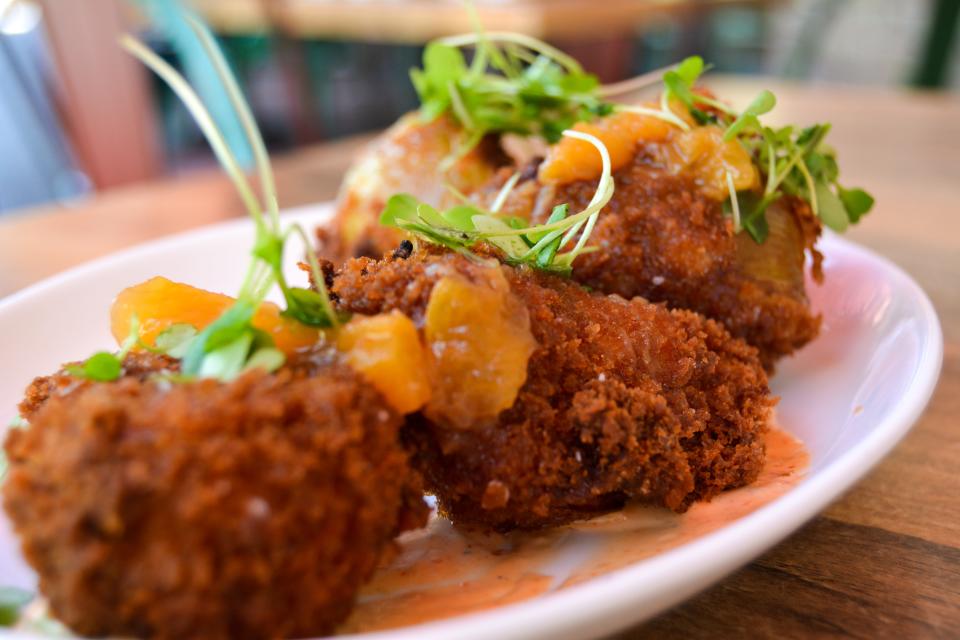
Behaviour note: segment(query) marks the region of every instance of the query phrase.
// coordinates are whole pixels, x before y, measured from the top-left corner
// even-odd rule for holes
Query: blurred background
[[[116,45],[116,34],[128,29],[138,33],[201,88],[211,72],[178,16],[173,0],[0,0],[0,215],[44,203],[77,204],[94,192],[208,169],[214,162],[198,131],[172,94]],[[960,88],[960,48],[955,46],[960,0],[794,0],[742,2],[702,0],[475,0],[474,4],[487,30],[514,29],[545,39],[574,55],[605,82],[618,81],[699,52],[721,73],[777,76],[801,82],[905,87],[946,92]],[[186,0],[214,29],[248,96],[272,152],[281,153],[384,127],[417,104],[407,71],[418,64],[424,43],[433,37],[472,30],[467,13],[459,0]],[[223,96],[211,96],[215,111]]]

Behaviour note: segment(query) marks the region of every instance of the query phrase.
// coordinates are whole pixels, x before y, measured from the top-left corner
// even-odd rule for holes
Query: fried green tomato
[[[820,318],[811,311],[805,291],[804,278],[805,252],[809,250],[814,260],[813,277],[820,278],[819,254],[812,248],[821,228],[808,207],[800,198],[784,197],[768,209],[770,236],[759,245],[746,233],[735,234],[719,200],[708,197],[690,177],[673,175],[659,164],[656,143],[642,146],[633,160],[614,174],[616,191],[600,216],[589,243],[599,250],[579,257],[573,266],[573,279],[597,290],[630,298],[638,296],[676,308],[693,310],[724,324],[731,334],[757,347],[763,364],[771,371],[776,361],[800,348],[819,334]],[[573,211],[584,209],[596,191],[596,180],[580,180],[561,185],[544,184],[533,177],[517,185],[501,211],[506,215],[520,215],[538,224],[545,222],[554,204],[569,203]],[[504,171],[484,190],[489,201],[511,173]]]
[[[454,521],[503,529],[538,527],[566,522],[619,507],[632,498],[683,512],[693,501],[710,499],[721,491],[753,482],[762,467],[765,453],[762,438],[772,403],[765,373],[753,348],[733,337],[720,325],[688,311],[673,311],[638,298],[632,300],[590,292],[572,281],[529,269],[481,263],[457,254],[426,247],[377,261],[363,258],[349,261],[329,280],[340,307],[369,315],[399,308],[421,326],[436,360],[458,362],[463,371],[446,368],[434,375],[434,393],[451,386],[457,392],[452,403],[432,400],[424,411],[409,418],[403,434],[442,512]],[[496,319],[503,315],[494,298],[486,298],[482,287],[503,278],[517,307],[505,315],[530,332],[534,341],[512,402],[496,414],[483,413],[484,403],[456,402],[478,387],[497,400],[511,379],[506,369],[491,371],[486,363],[503,356],[503,342],[516,343],[511,326]],[[478,285],[460,298],[448,296],[451,281]],[[446,327],[443,340],[429,337],[438,334],[437,323]],[[436,309],[442,291],[447,311]],[[478,366],[470,367],[471,353],[478,353]],[[456,322],[443,319],[443,313],[462,318]]]
[[[62,373],[35,381],[24,403],[30,426],[10,432],[5,445],[10,467],[3,489],[4,505],[54,615],[77,633],[90,636],[132,636],[150,638],[278,638],[326,635],[348,614],[357,592],[402,530],[423,525],[426,515],[419,483],[397,438],[402,419],[348,368],[316,354],[274,374],[251,372],[228,384],[210,380],[173,384],[149,378],[149,373],[177,367],[174,362],[141,353],[128,359],[126,376],[111,384],[77,381]]]

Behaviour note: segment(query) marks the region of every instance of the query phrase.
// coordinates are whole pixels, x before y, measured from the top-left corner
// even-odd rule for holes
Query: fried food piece
[[[142,354],[127,361],[126,376],[115,383],[74,382],[72,389],[63,374],[34,382],[25,403],[30,427],[11,431],[5,445],[11,467],[2,491],[5,507],[55,616],[81,635],[162,638],[269,638],[314,636],[329,633],[350,611],[357,589],[369,577],[399,531],[425,524],[426,514],[419,482],[397,437],[402,419],[351,369],[322,354],[306,354],[274,375],[253,371],[228,384],[210,380],[172,384],[146,378],[150,369],[167,369],[171,361]]]
[[[425,246],[408,257],[350,260],[332,278],[332,289],[341,308],[368,315],[398,308],[422,326],[433,291],[450,275],[478,284],[490,280],[488,269],[500,270],[514,295],[525,307],[536,346],[527,362],[527,376],[512,406],[495,417],[449,419],[424,412],[409,419],[404,434],[415,453],[415,466],[424,473],[428,490],[436,494],[442,512],[456,521],[504,529],[537,527],[569,521],[622,505],[628,499],[639,499],[683,512],[694,500],[706,500],[725,489],[754,481],[765,459],[762,438],[772,403],[765,373],[753,349],[715,323],[689,311],[672,311],[645,301],[591,293],[569,280],[523,268],[485,265],[456,254]]]
[[[817,336],[821,319],[811,311],[804,287],[804,260],[807,249],[814,258],[814,276],[820,278],[819,255],[813,248],[821,227],[800,198],[785,198],[771,206],[767,214],[771,236],[760,246],[746,233],[735,234],[719,200],[707,196],[691,177],[675,175],[663,165],[659,142],[642,146],[633,161],[614,174],[616,189],[612,199],[601,214],[589,243],[600,249],[576,259],[572,278],[597,290],[630,298],[638,296],[679,309],[690,309],[723,323],[732,334],[757,347],[763,364],[770,371],[778,359],[795,351]],[[529,217],[533,223],[544,223],[554,205],[568,202],[574,212],[585,207],[596,191],[596,180],[579,180],[560,185],[547,184],[533,178],[519,184],[502,208],[502,214]],[[490,200],[510,174],[504,170],[483,192],[485,199]]]
[[[457,158],[458,148],[467,142],[468,135],[449,117],[442,116],[425,123],[417,112],[403,117],[369,146],[353,164],[341,187],[335,215],[330,227],[318,230],[319,254],[337,263],[355,256],[377,257],[388,248],[394,247],[404,237],[401,231],[379,226],[379,217],[388,199],[400,192],[412,194],[421,201],[439,207],[454,200],[448,186],[466,194],[487,183],[498,167],[510,163],[494,137],[486,138],[468,152]]]

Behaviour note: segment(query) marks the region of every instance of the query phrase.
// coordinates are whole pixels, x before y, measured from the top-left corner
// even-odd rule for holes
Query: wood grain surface
[[[278,30],[295,37],[419,44],[436,37],[473,31],[470,17],[459,2],[428,0],[365,0],[361,2],[333,2],[317,0],[190,0],[192,4],[217,32],[241,34]],[[631,33],[642,26],[682,14],[695,14],[713,9],[734,6],[762,6],[772,4],[771,0],[606,0],[600,2],[584,2],[580,0],[514,0],[508,3],[496,0],[492,2],[476,2],[475,7],[480,21],[488,31],[511,30],[542,38],[564,38],[572,41],[593,39],[597,33]]]
[[[773,88],[780,100],[774,119],[784,122],[832,121],[831,143],[839,150],[844,184],[864,186],[877,197],[877,208],[848,236],[896,261],[924,287],[939,312],[945,336],[945,356],[941,379],[928,410],[896,450],[865,479],[827,511],[765,556],[679,607],[618,637],[893,637],[897,638],[960,637],[960,234],[960,99],[884,90],[797,86],[726,78],[710,82],[720,95],[742,105],[761,87]],[[113,191],[67,208],[49,208],[0,217],[0,294],[5,295],[75,264],[142,241],[240,215],[241,208],[225,179],[212,172]],[[364,138],[304,150],[275,160],[282,206],[291,206],[332,198],[346,167]]]

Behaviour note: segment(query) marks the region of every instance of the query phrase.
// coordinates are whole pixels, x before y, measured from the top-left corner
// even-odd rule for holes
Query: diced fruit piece
[[[669,144],[663,145],[658,150],[664,155],[661,159],[671,173],[687,175],[693,179],[707,197],[721,201],[729,198],[729,190],[725,174],[730,171],[736,191],[751,190],[759,186],[759,174],[750,156],[737,140],[723,140],[723,129],[713,125],[692,128],[690,131],[677,131]]]
[[[612,170],[616,170],[627,164],[634,155],[639,141],[662,141],[669,135],[672,125],[658,118],[629,112],[618,112],[590,123],[582,122],[576,124],[572,129],[593,135],[602,141],[610,154]],[[578,180],[596,179],[601,175],[602,161],[597,151],[589,142],[565,137],[551,148],[539,171],[539,179],[546,183],[563,184]]]
[[[684,131],[658,118],[629,112],[619,112],[590,123],[579,123],[573,128],[597,136],[606,146],[611,158],[612,170],[616,170],[627,164],[635,155],[639,142],[661,142],[650,149],[671,174],[689,176],[702,190],[707,197],[721,201],[729,196],[726,174],[731,173],[736,191],[755,189],[759,184],[759,174],[750,156],[737,140],[723,140],[723,131],[715,125],[694,126],[688,131]],[[570,138],[565,138],[551,148],[539,171],[539,177],[544,183],[562,184],[578,180],[593,180],[599,177],[602,165],[600,156],[590,143]],[[681,105],[676,105],[673,113],[692,123]]]
[[[136,315],[140,323],[140,338],[146,345],[153,345],[157,335],[173,324],[187,323],[201,330],[220,316],[235,300],[229,296],[204,290],[158,276],[120,292],[111,307],[111,331],[119,344],[129,335],[131,318]],[[268,333],[274,340],[278,349],[288,353],[300,348],[315,344],[320,336],[318,330],[281,315],[278,305],[268,302],[262,304],[253,319],[254,326]]]
[[[348,363],[378,389],[392,407],[400,413],[410,413],[421,408],[430,397],[430,387],[427,370],[427,356],[414,323],[399,310],[375,316],[356,316],[339,330],[336,339],[336,346],[345,356]]]
[[[513,295],[500,267],[491,267],[484,275],[482,281],[472,282],[459,275],[443,277],[433,288],[426,311],[424,332],[430,351],[433,394],[425,410],[430,418],[463,428],[494,418],[503,410],[512,406],[527,375],[527,363],[537,344],[530,331],[529,315],[524,305]]]

